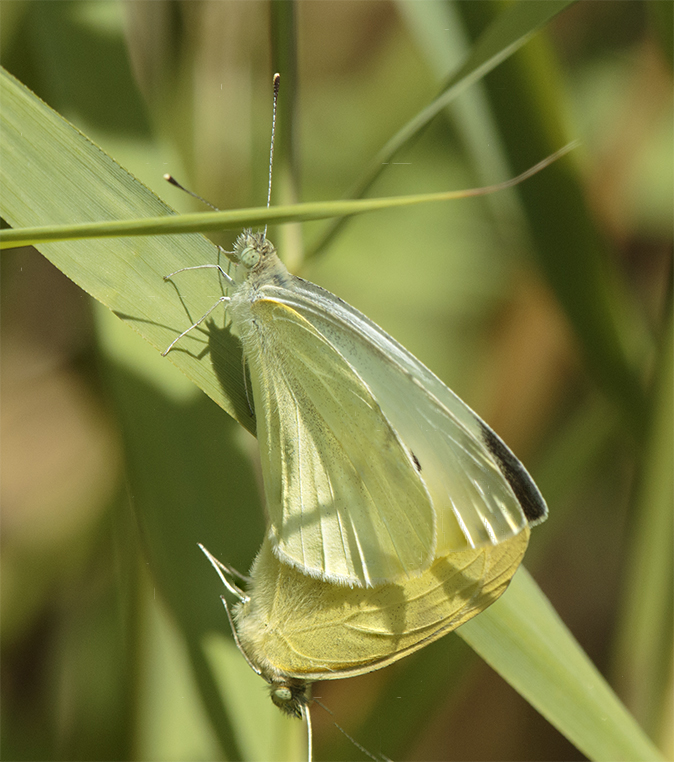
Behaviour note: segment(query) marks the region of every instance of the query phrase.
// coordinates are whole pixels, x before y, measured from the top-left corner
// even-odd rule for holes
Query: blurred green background
[[[550,505],[550,520],[534,532],[525,563],[580,643],[664,753],[672,757],[672,573],[671,280],[673,200],[671,3],[610,1],[573,4],[521,50],[439,115],[384,171],[369,195],[407,194],[491,184],[520,172],[573,138],[582,141],[563,169],[553,167],[520,188],[491,197],[373,214],[348,221],[329,246],[312,256],[326,223],[269,230],[292,269],[338,294],[385,328],[441,377],[504,438],[533,474]],[[2,254],[2,759],[302,759],[303,728],[281,717],[228,638],[196,652],[192,635],[210,630],[228,635],[218,581],[196,547],[198,541],[240,570],[248,569],[264,532],[253,437],[32,249]],[[160,179],[167,171],[223,209],[265,204],[272,71],[283,71],[275,201],[341,199],[387,140],[434,97],[484,28],[509,6],[499,2],[218,2],[0,2],[2,65],[180,212],[201,207]],[[395,759],[580,759],[582,755],[452,634],[382,672],[314,688],[339,723],[373,752]],[[317,759],[360,757],[318,707],[314,714]],[[225,662],[226,686],[213,683],[207,665]],[[296,27],[284,31],[281,5],[294,10]],[[213,237],[228,246],[231,234]]]

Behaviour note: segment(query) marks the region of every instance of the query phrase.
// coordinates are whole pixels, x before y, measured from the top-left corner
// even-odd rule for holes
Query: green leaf
[[[569,632],[544,595],[525,569],[521,568],[515,575],[507,592],[494,604],[479,616],[462,626],[457,633],[540,712],[589,758],[595,760],[658,760],[664,758],[649,740]]]
[[[3,70],[0,79],[0,142],[3,147],[0,182],[3,188],[1,216],[16,227],[53,223],[135,219],[149,216],[174,215],[172,210],[84,136]],[[217,279],[209,271],[197,271],[181,283],[179,291],[162,277],[180,268],[218,261],[216,247],[199,234],[104,240],[92,240],[42,244],[39,251],[83,289],[129,324],[158,350],[164,350],[180,331],[209,309],[219,296]],[[255,430],[244,388],[240,344],[228,332],[203,330],[193,331],[185,346],[171,353],[168,359],[251,432]]]

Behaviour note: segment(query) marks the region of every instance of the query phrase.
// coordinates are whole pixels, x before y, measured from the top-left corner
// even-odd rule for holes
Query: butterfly
[[[546,518],[547,505],[525,468],[497,435],[431,371],[366,316],[331,293],[288,272],[264,233],[247,230],[238,237],[232,252],[226,252],[234,266],[232,275],[216,264],[230,291],[218,301],[226,304],[232,331],[239,337],[250,376],[267,509],[270,546],[279,560],[316,579],[345,586],[366,587],[409,580],[426,572],[436,560],[455,552],[493,549]],[[208,315],[183,332],[164,353]]]
[[[201,546],[226,586],[239,600],[232,610],[225,604],[237,645],[252,668],[269,683],[272,701],[286,714],[305,717],[310,683],[318,680],[347,678],[385,667],[442,637],[485,609],[504,592],[522,559],[529,540],[529,528],[498,544],[454,552],[434,559],[430,566],[418,576],[369,588],[337,585],[307,575],[278,559],[269,538],[265,539],[253,565],[246,593],[229,580],[233,572]]]

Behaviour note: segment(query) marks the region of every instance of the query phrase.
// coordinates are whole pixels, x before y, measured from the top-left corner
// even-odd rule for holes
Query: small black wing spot
[[[410,454],[412,458],[416,468],[418,472],[422,472],[422,468],[420,463],[417,457],[414,452],[410,450]]]

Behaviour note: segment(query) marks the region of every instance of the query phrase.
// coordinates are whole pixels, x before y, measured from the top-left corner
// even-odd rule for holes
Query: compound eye
[[[280,686],[275,688],[273,692],[275,697],[277,701],[285,703],[292,699],[292,692],[289,687],[285,686]]]
[[[303,715],[303,707],[307,702],[307,685],[303,682],[295,686],[287,683],[272,683],[270,686],[270,695],[273,703],[286,714],[301,719]]]
[[[246,246],[241,253],[239,257],[240,262],[245,268],[250,269],[254,267],[260,260],[260,254],[253,246]]]

